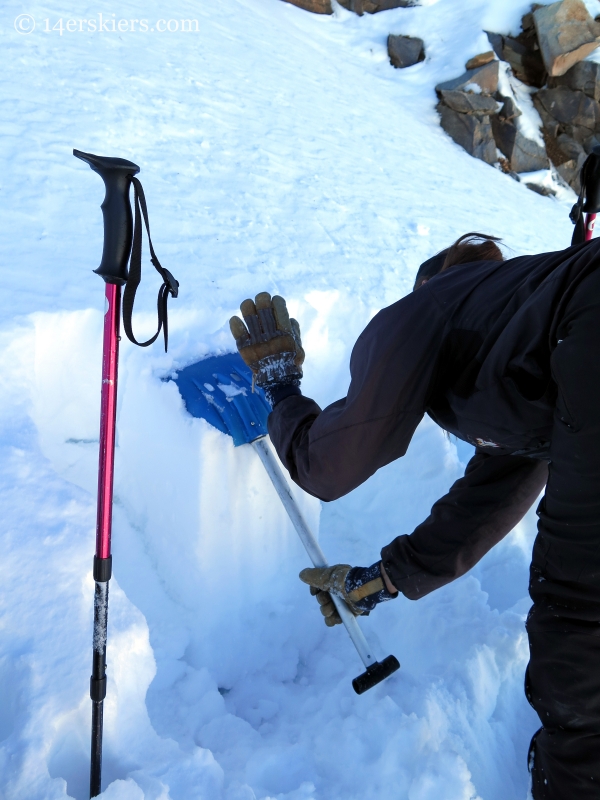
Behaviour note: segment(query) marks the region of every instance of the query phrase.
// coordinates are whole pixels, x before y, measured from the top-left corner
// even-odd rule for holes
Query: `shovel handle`
[[[262,462],[312,562],[315,567],[327,567],[328,563],[313,533],[306,522],[290,490],[289,486],[275,457],[267,444],[266,437],[262,437],[251,442]],[[357,694],[361,694],[386,678],[399,668],[400,664],[392,654],[381,662],[376,660],[356,619],[343,599],[332,594],[332,599],[342,621],[366,669],[364,673],[353,680],[353,687]]]

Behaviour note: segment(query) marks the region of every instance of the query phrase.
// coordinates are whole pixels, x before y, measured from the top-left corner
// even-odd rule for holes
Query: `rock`
[[[556,141],[559,148],[565,156],[565,161],[570,160],[581,161],[582,164],[585,159],[586,152],[581,144],[565,134],[560,134]]]
[[[561,134],[556,138],[549,137],[546,133],[545,139],[547,152],[552,162],[561,178],[572,187],[574,191],[579,192],[580,184],[579,177],[581,168],[586,158],[586,152],[580,143],[576,141],[571,137],[565,134]]]
[[[600,101],[600,63],[587,61],[583,61],[576,64],[567,71],[564,75],[553,78],[549,81],[549,86],[553,87],[560,86],[566,86],[574,91],[581,91],[589,97],[596,101]]]
[[[519,38],[503,37],[503,59],[509,63],[515,76],[524,83],[538,87],[543,86],[546,82],[546,69],[539,48],[534,49],[528,44],[524,44]]]
[[[568,184],[569,184],[576,194],[579,194],[581,186],[580,179],[580,173],[581,167],[573,160],[569,160],[560,165],[556,166],[556,169],[561,178]]]
[[[600,140],[596,134],[594,134],[588,138],[583,140],[582,144],[586,154],[590,154],[594,148],[600,146]]]
[[[496,146],[494,140],[489,115],[479,117],[473,114],[462,114],[455,111],[444,104],[440,103],[437,108],[441,116],[441,123],[442,127],[456,143],[463,147],[469,154],[484,161],[489,164],[495,163],[497,159],[496,152]]]
[[[421,5],[417,0],[363,0],[363,4],[364,10],[368,13],[376,13],[380,11],[389,10],[396,8],[402,7],[406,8]]]
[[[537,8],[533,14],[539,45],[546,69],[550,76],[559,76],[565,74],[568,69],[591,53],[600,43],[598,39],[600,32],[599,26],[592,18],[582,0],[563,0],[550,5]]]
[[[459,91],[452,91],[442,90],[440,94],[444,103],[452,109],[460,113],[467,114],[489,115],[497,113],[498,103],[492,96]]]
[[[525,183],[525,186],[529,189],[543,196],[556,196],[556,192],[550,188],[539,184],[533,183]]]
[[[463,91],[471,85],[478,86],[483,93],[490,95],[494,94],[498,88],[498,84],[499,66],[498,61],[492,61],[486,65],[477,69],[468,71],[458,78],[439,84],[435,87],[438,94],[445,90],[448,91]]]
[[[496,59],[495,56],[494,50],[479,54],[468,60],[465,66],[467,70],[476,69],[485,65]]]
[[[508,98],[503,98],[504,100],[502,108],[498,114],[498,117],[503,121],[509,121],[517,117],[522,115],[522,111],[518,108],[512,97],[506,97]]]
[[[331,0],[285,0],[285,1],[305,10],[315,13],[324,14],[332,14],[333,10],[331,4]]]
[[[503,50],[504,44],[504,38],[501,34],[493,33],[495,32],[484,31],[486,34],[491,45],[496,55],[499,59],[504,60]]]
[[[600,105],[580,91],[572,91],[563,85],[552,89],[542,89],[534,96],[534,103],[540,112],[544,125],[552,135],[557,136],[559,132],[567,132],[571,129],[575,130],[582,129],[573,138],[582,139],[590,136],[600,122]]]
[[[393,66],[397,68],[406,68],[424,60],[425,56],[424,43],[422,39],[413,37],[389,34],[387,43],[390,60]]]
[[[517,173],[526,172],[531,172],[549,167],[549,162],[545,149],[536,142],[525,137],[519,130],[516,124],[511,121],[502,121],[499,117],[493,116],[491,122],[492,129],[496,144],[507,159],[511,170]]]
[[[548,113],[545,107],[536,94],[533,97],[533,103],[541,118],[542,122],[542,127],[545,134],[555,140],[559,133],[560,124],[552,115]]]
[[[402,7],[402,8],[417,6],[420,4],[417,0],[354,0],[354,4],[351,0],[339,0],[340,4],[349,10],[353,10],[360,15],[364,12],[372,14],[381,11]]]
[[[524,15],[522,22],[522,31],[516,38],[486,31],[487,36],[498,58],[509,63],[515,76],[524,83],[541,88],[546,83],[547,77],[546,69],[542,58],[533,21],[532,13]]]

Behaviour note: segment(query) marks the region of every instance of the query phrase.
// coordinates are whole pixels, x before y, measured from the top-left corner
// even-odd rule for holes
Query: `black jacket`
[[[561,315],[576,286],[600,264],[600,239],[559,252],[520,257],[504,262],[479,262],[455,266],[375,316],[360,336],[351,355],[351,382],[347,397],[321,410],[312,399],[295,395],[280,402],[269,417],[269,433],[281,459],[295,482],[322,500],[334,500],[353,490],[381,467],[404,455],[415,429],[426,412],[445,430],[478,447],[464,475],[433,508],[430,517],[409,536],[400,536],[382,550],[382,558],[395,585],[408,597],[417,598],[465,573],[522,518],[544,486],[547,474],[546,456],[551,438],[556,392],[550,371],[550,356],[560,336]]]

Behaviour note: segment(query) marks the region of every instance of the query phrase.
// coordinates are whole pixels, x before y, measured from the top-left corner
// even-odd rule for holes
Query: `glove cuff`
[[[258,386],[264,389],[271,384],[280,383],[285,381],[290,378],[299,380],[302,376],[302,369],[296,365],[295,361],[296,355],[294,352],[284,352],[264,357],[249,365],[255,374],[255,381]]]
[[[300,387],[300,379],[297,377],[290,376],[275,383],[270,384],[264,387],[265,396],[273,409],[280,402],[290,396],[298,395],[302,394]]]
[[[396,598],[399,593],[391,594],[386,587],[381,572],[381,562],[379,561],[367,568],[359,567],[352,568],[348,573],[345,580],[345,590],[351,604],[367,615],[378,604]]]

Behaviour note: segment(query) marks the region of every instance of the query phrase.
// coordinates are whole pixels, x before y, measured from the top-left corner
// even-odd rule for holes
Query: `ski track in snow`
[[[0,795],[7,800],[84,799],[88,787],[95,505],[103,291],[96,275],[102,240],[102,181],[71,154],[71,148],[132,159],[141,166],[157,255],[181,282],[181,298],[171,302],[171,350],[138,349],[122,341],[113,538],[114,572],[110,593],[103,797],[113,800],[526,800],[526,750],[537,721],[523,695],[528,562],[536,525],[533,512],[466,577],[416,603],[401,598],[380,608],[361,624],[380,658],[393,651],[403,665],[399,673],[360,698],[349,683],[363,668],[343,630],[327,630],[297,573],[308,561],[255,454],[185,413],[175,385],[161,379],[202,356],[233,349],[226,322],[243,298],[262,290],[283,294],[301,325],[307,357],[303,391],[324,405],[345,394],[351,345],[373,313],[410,291],[418,264],[469,229],[500,235],[514,254],[561,249],[569,244],[571,193],[544,199],[460,150],[438,126],[433,86],[460,74],[467,58],[489,48],[483,29],[515,33],[529,3],[518,0],[445,0],[358,18],[338,7],[333,17],[314,16],[277,0],[183,1],[168,9],[155,2],[28,4],[6,1],[0,18],[5,52],[0,100],[2,218],[1,476]],[[392,537],[412,530],[462,471],[470,453],[425,420],[406,455],[339,502],[324,505],[294,490],[331,560],[369,565]],[[100,12],[126,18],[198,18],[199,34],[44,33],[42,19],[92,18]],[[428,60],[402,72],[388,65],[386,39],[389,32],[422,36]],[[157,280],[147,260],[134,323],[138,339],[151,331]],[[26,10],[39,24],[29,36],[16,34],[12,20]]]

